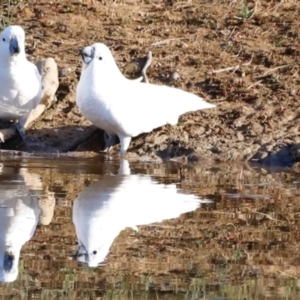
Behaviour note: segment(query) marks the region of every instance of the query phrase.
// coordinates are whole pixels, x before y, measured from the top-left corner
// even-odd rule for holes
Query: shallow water
[[[1,157],[0,180],[0,296],[9,299],[299,299],[299,260],[300,176],[288,170],[273,169],[269,170],[251,166],[222,164],[182,165],[174,162],[160,163],[137,163],[120,160],[56,157]]]

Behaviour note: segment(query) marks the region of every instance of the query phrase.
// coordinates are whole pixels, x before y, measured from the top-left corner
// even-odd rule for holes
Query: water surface
[[[300,206],[299,175],[289,170],[267,170],[246,165],[211,164],[195,165],[181,165],[175,162],[161,163],[135,163],[124,160],[92,159],[52,157],[45,158],[31,157],[1,157],[0,178],[0,296],[15,299],[299,299],[299,229]]]

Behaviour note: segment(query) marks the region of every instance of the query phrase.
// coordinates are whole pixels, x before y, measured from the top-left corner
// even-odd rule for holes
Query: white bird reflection
[[[16,170],[14,167],[5,167],[0,169],[0,281],[7,282],[11,282],[16,280],[18,276],[18,269],[21,247],[33,236],[40,217],[45,215],[41,206],[41,201],[45,201],[43,197],[39,197],[38,191],[42,191],[42,183],[39,175],[30,173],[25,169]],[[50,193],[49,200],[51,202],[55,201],[53,194]]]
[[[93,183],[82,191],[75,200],[73,208],[73,222],[75,226],[79,245],[78,246],[77,259],[78,261],[87,263],[89,267],[96,267],[105,259],[114,240],[122,230],[128,227],[136,229],[138,225],[145,225],[177,217],[182,214],[197,209],[201,203],[212,202],[206,199],[201,199],[193,194],[189,194],[178,191],[175,184],[170,184],[166,185],[159,183],[149,176],[140,174],[130,175],[130,169],[128,161],[121,160],[119,174],[115,176],[105,176],[98,181]]]

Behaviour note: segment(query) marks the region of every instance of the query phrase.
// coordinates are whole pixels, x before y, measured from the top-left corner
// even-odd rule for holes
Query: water
[[[300,270],[299,247],[300,194],[298,174],[289,170],[267,170],[246,165],[206,164],[195,166],[181,165],[174,162],[162,163],[135,163],[124,160],[90,159],[59,157],[1,157],[0,176],[0,281],[0,298],[7,299],[260,299],[299,299],[299,280]]]

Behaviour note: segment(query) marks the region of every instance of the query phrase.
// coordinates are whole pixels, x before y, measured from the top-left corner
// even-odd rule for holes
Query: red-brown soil
[[[182,116],[177,126],[165,126],[134,139],[128,151],[128,157],[168,158],[186,156],[191,160],[208,159],[225,161],[232,160],[248,160],[276,165],[291,165],[299,161],[299,112],[299,23],[300,3],[296,1],[243,1],[239,0],[225,1],[208,0],[186,1],[46,1],[27,0],[8,7],[3,4],[2,25],[15,24],[23,26],[26,31],[26,49],[32,62],[47,57],[53,57],[58,64],[60,75],[60,84],[57,94],[57,100],[40,118],[35,121],[27,132],[26,144],[16,139],[1,145],[2,149],[16,149],[34,152],[100,151],[103,147],[102,132],[81,116],[75,102],[75,92],[81,69],[81,63],[78,53],[81,48],[95,42],[104,42],[110,47],[121,70],[130,78],[138,76],[139,65],[136,61],[152,51],[153,61],[148,73],[150,82],[175,86],[194,93],[217,105],[217,109],[189,113]],[[181,76],[176,80],[171,79],[175,71]],[[112,153],[117,152],[119,146],[115,146]]]

